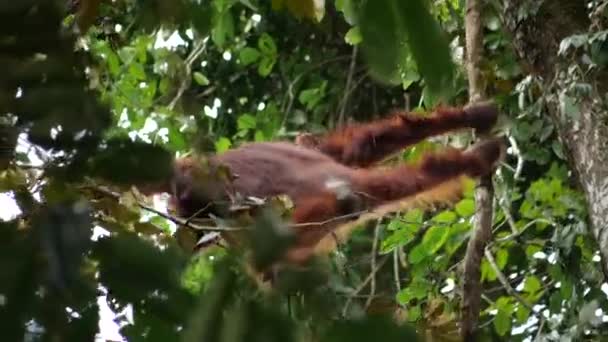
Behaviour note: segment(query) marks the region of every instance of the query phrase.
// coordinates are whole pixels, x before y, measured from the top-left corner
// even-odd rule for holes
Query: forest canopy
[[[606,99],[607,1],[467,0],[19,0],[0,3],[0,136],[0,315],[6,341],[350,341],[462,340],[462,326],[471,326],[477,340],[540,341],[597,340],[608,333],[608,238],[608,115]],[[448,205],[401,211],[369,222],[328,257],[315,259],[308,268],[287,267],[270,289],[258,284],[247,266],[252,252],[256,263],[270,263],[290,242],[278,228],[288,218],[291,202],[282,197],[255,205],[267,210],[248,218],[249,245],[245,249],[229,248],[215,237],[232,226],[220,219],[192,222],[176,216],[169,210],[166,196],[144,196],[139,189],[169,176],[174,158],[186,155],[220,154],[249,142],[292,141],[302,133],[320,134],[351,123],[371,121],[401,110],[423,115],[440,106],[463,106],[473,100],[472,83],[501,110],[497,132],[508,145],[507,154],[487,185],[468,182],[463,197]],[[422,141],[386,162],[416,164],[424,154],[450,147],[464,148],[481,137],[464,132]],[[489,240],[473,248],[484,207],[489,210]],[[477,256],[475,277],[464,271],[469,256]],[[484,186],[492,190],[490,200],[482,203],[477,195]],[[463,313],[477,299],[472,316]],[[480,285],[471,293],[464,282]],[[193,254],[192,249],[203,244],[205,248]],[[479,32],[479,41],[466,41]]]

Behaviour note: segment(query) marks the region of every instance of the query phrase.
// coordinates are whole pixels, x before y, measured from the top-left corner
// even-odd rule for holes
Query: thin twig
[[[399,270],[399,254],[400,248],[398,247],[393,250],[393,271],[395,284],[395,288],[396,288],[398,292],[401,291],[400,277]]]
[[[529,222],[525,225],[521,228],[523,229],[517,231],[513,234],[500,238],[495,239],[492,243],[488,245],[490,247],[498,243],[500,243],[515,239],[516,238],[523,234],[524,232],[535,224],[540,222],[549,224],[554,226],[557,224],[556,223],[550,220],[542,218],[538,218]]]
[[[191,80],[191,67],[193,63],[204,51],[206,46],[203,40],[196,43],[190,54],[189,54],[184,62],[185,70],[186,71],[184,77],[176,94],[172,101],[169,103],[168,108],[172,111],[178,101],[186,90],[190,84]]]
[[[350,295],[345,304],[342,311],[342,316],[345,317],[349,307],[354,297],[352,296],[357,296],[367,285],[372,279],[375,275],[378,270],[385,264],[388,259],[388,256],[385,256],[377,265],[376,269],[373,269],[364,281],[355,289],[354,293]]]
[[[312,227],[321,227],[334,222],[342,220],[349,219],[357,218],[363,214],[371,212],[368,210],[362,210],[356,212],[339,216],[329,219],[322,221],[309,222],[303,223],[291,224],[290,226],[295,228]]]
[[[490,250],[486,248],[484,253],[490,265],[496,274],[497,278],[502,285],[505,289],[505,290],[525,307],[532,312],[534,312],[532,305],[529,303],[513,288],[504,274],[499,268]]]
[[[504,274],[499,268],[492,254],[488,248],[486,248],[484,253],[490,265],[496,274],[497,278],[509,295],[510,295],[523,305],[527,309],[539,319],[540,323],[539,328],[539,332],[535,339],[537,340],[543,327],[545,323],[545,318],[542,312],[536,312],[531,304],[526,300],[513,288]]]
[[[201,231],[220,232],[237,231],[241,231],[247,229],[244,227],[227,227],[207,226],[199,225],[189,222],[186,220],[172,216],[172,215],[165,213],[147,205],[136,201],[137,206],[146,211],[153,213],[166,219],[178,225]],[[102,186],[98,186],[94,187],[90,187],[90,188],[114,199],[119,200],[121,196],[118,194]]]
[[[518,230],[514,219],[510,212],[510,208],[508,208],[505,202],[506,202],[506,198],[503,197],[504,202],[501,200],[498,201],[501,208],[510,227],[513,234],[517,234]]]
[[[313,71],[326,65],[332,63],[349,59],[351,56],[338,56],[320,62],[311,66],[311,67],[297,75],[289,84],[287,88],[286,97],[281,108],[284,114],[282,125],[284,126],[290,113],[293,102],[295,98],[294,89],[295,85],[306,75]]]
[[[344,91],[344,95],[341,101],[340,110],[338,120],[338,127],[342,127],[344,124],[344,117],[349,98],[352,79],[355,70],[358,51],[358,47],[359,46],[355,45],[352,50],[350,66],[346,82]]]
[[[374,238],[372,246],[371,257],[372,257],[371,262],[371,270],[376,269],[377,253],[378,246],[380,234],[382,220],[378,218],[374,231]],[[368,308],[371,304],[371,302],[376,291],[376,277],[372,276],[370,287],[370,293],[368,299],[366,300],[365,307]]]

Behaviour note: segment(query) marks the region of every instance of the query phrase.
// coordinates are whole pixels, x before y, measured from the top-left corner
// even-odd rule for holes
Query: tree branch
[[[491,174],[480,178],[475,194],[476,209],[474,230],[468,244],[464,260],[461,324],[460,329],[461,337],[466,341],[473,341],[477,330],[481,303],[481,276],[480,267],[486,244],[490,241],[492,236],[493,188]],[[465,22],[466,46],[466,58],[469,87],[469,103],[479,102],[486,96],[484,83],[481,71],[481,62],[483,50],[482,24],[481,9],[483,3],[479,0],[467,0]]]
[[[344,90],[344,94],[343,98],[341,102],[339,115],[338,120],[338,127],[344,126],[344,117],[351,91],[350,91],[352,80],[355,70],[358,51],[358,47],[359,46],[355,45],[352,50],[350,66]]]

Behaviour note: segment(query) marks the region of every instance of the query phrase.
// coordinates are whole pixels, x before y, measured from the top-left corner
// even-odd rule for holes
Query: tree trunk
[[[585,1],[559,0],[542,1],[534,0],[503,0],[504,7],[503,16],[504,25],[512,36],[516,53],[532,74],[536,75],[542,82],[543,90],[549,94],[546,98],[548,111],[558,131],[560,139],[567,151],[569,162],[585,195],[589,210],[590,231],[597,241],[601,255],[604,275],[608,279],[608,104],[604,99],[608,84],[605,74],[601,75],[599,70],[592,73],[581,73],[574,81],[570,67],[577,62],[571,59],[567,60],[558,54],[561,42],[566,37],[591,31],[591,21]],[[576,83],[586,83],[592,85],[590,93],[584,96],[573,87]],[[582,70],[587,70],[587,66],[581,65]]]
[[[460,334],[464,341],[470,341],[474,339],[479,317],[481,297],[481,261],[484,255],[485,248],[492,236],[493,190],[491,174],[481,178],[477,186],[475,194],[476,205],[474,230],[469,241],[464,259],[462,300]],[[481,65],[483,53],[483,35],[481,14],[482,0],[468,0],[466,7],[465,25],[466,43],[466,63],[469,89],[469,104],[480,101],[487,97],[481,71]]]

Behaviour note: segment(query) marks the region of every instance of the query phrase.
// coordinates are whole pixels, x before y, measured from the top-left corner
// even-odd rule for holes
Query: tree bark
[[[504,27],[511,33],[516,53],[529,70],[541,80],[544,91],[549,93],[546,97],[547,110],[555,126],[558,130],[559,137],[566,150],[571,168],[574,172],[588,203],[590,231],[597,241],[601,255],[604,277],[608,278],[608,120],[607,103],[604,99],[608,84],[605,74],[601,74],[601,70],[573,76],[571,67],[576,64],[576,60],[564,58],[558,54],[561,41],[568,36],[594,31],[585,1],[559,0],[544,1],[530,0],[503,0],[504,7],[503,16]],[[591,84],[591,93],[584,95],[575,92],[573,84],[577,82]],[[573,105],[564,106],[564,98],[575,100]],[[587,70],[586,66],[580,64],[581,70]],[[522,7],[527,9],[522,15]]]
[[[462,301],[460,334],[464,341],[473,341],[479,317],[481,296],[481,275],[480,268],[485,248],[492,236],[493,200],[494,194],[491,175],[481,177],[477,186],[475,196],[476,209],[475,216],[475,226],[468,244],[464,260]],[[482,0],[467,0],[465,23],[466,47],[466,61],[469,89],[469,103],[479,102],[486,97],[481,68],[481,64],[483,52],[483,35],[481,14]]]

